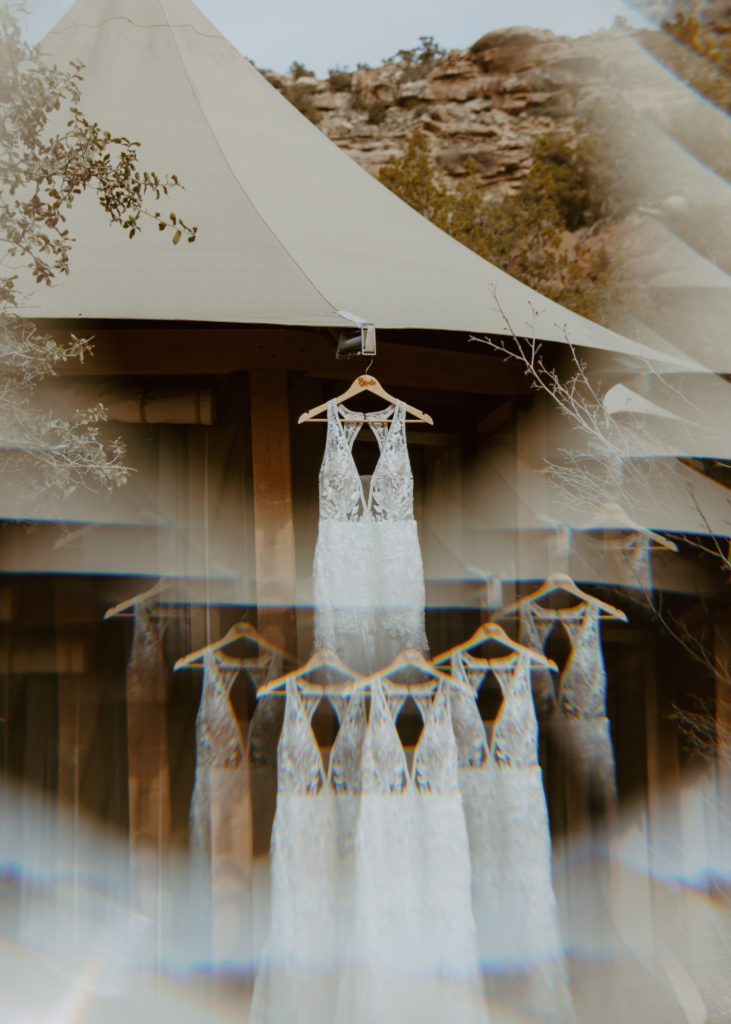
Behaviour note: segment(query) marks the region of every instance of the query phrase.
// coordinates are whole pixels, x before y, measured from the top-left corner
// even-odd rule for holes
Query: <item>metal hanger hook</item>
[[[375,357],[375,356],[371,358],[369,363],[365,371],[366,376],[368,374],[373,364]]]

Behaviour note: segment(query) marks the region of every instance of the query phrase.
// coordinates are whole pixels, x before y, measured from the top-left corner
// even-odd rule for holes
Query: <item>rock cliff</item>
[[[534,139],[554,130],[571,137],[575,132],[575,120],[598,96],[607,101],[613,94],[631,101],[633,107],[667,119],[677,101],[650,60],[638,60],[638,44],[621,29],[609,29],[576,40],[523,26],[489,32],[468,48],[436,57],[390,60],[378,68],[361,68],[354,72],[334,71],[326,81],[307,76],[297,78],[265,71],[270,81],[302,104],[324,133],[373,174],[390,156],[402,153],[409,135],[417,125],[430,136],[432,155],[446,182],[463,176],[465,159],[470,155],[479,164],[479,175],[488,196],[499,197],[514,190],[530,167]]]
[[[691,342],[695,359],[702,350],[709,366],[726,366],[729,289],[717,287],[731,270],[731,241],[728,180],[731,176],[731,121],[650,55],[661,33],[633,32],[619,26],[576,39],[521,26],[487,33],[468,48],[442,53],[435,47],[402,53],[377,68],[332,71],[326,80],[264,72],[323,132],[374,176],[389,157],[403,155],[414,128],[421,128],[429,142],[430,156],[444,184],[453,188],[466,173],[465,163],[471,156],[486,200],[498,200],[517,192],[531,168],[534,141],[550,132],[575,140],[592,109],[600,103],[609,131],[605,131],[601,172],[606,172],[610,210],[562,239],[582,283],[593,284],[587,266],[602,252],[631,286],[622,290],[620,306],[631,292],[633,312],[653,331],[685,350]],[[693,53],[679,43],[673,61],[686,72]],[[709,294],[723,310],[709,319]],[[677,45],[662,33],[662,47]],[[534,284],[540,291],[556,283]],[[553,295],[570,306],[572,300]]]

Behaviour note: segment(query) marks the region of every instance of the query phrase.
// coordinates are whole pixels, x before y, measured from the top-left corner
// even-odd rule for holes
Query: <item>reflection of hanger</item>
[[[460,690],[468,696],[473,697],[473,692],[467,685],[438,669],[433,663],[426,660],[421,652],[412,648],[407,648],[398,654],[388,666],[358,680],[355,684],[345,685],[340,695],[347,696],[370,688],[374,680],[378,679],[384,685],[384,689],[389,695],[408,696],[431,696],[443,681],[450,687]],[[409,667],[415,668],[431,677],[431,681],[426,683],[398,683],[391,680],[391,676]]]
[[[183,668],[203,666],[206,655],[211,655],[232,643],[244,639],[271,653],[276,654],[288,661],[294,661],[291,655],[266,640],[252,624],[242,621],[233,625],[223,637],[178,659],[173,667],[175,671]],[[237,666],[242,667],[246,659],[241,659],[225,656],[225,661],[219,658],[218,662],[226,667],[233,668]]]
[[[155,585],[148,590],[134,596],[108,609],[103,616],[104,620],[114,617],[124,615],[131,612],[133,615],[136,605],[148,603],[149,599],[166,589],[175,585],[178,581],[166,578],[161,578]]]
[[[388,393],[376,379],[367,373],[356,378],[346,391],[333,400],[338,406],[357,394],[368,391],[394,406],[400,401]],[[325,413],[330,402],[325,402],[300,415],[298,425],[307,422],[326,422],[325,418],[319,418],[324,411]],[[405,411],[413,418],[405,422],[422,422],[433,426],[433,419],[426,413],[404,403]],[[369,422],[382,422],[369,417]]]
[[[624,612],[588,594],[580,589],[566,573],[557,572],[550,575],[544,583],[535,591],[502,609],[496,617],[500,618],[508,616],[522,606],[533,602],[557,590],[562,590],[576,597],[581,601],[592,605],[605,613],[605,617],[626,622],[627,618]]]
[[[467,685],[441,671],[432,663],[427,661],[421,653],[414,649],[405,649],[386,667],[366,676],[357,673],[344,664],[337,654],[326,648],[315,652],[305,665],[278,678],[258,689],[256,696],[285,695],[287,681],[295,680],[306,695],[333,698],[347,698],[363,691],[368,691],[375,679],[381,680],[388,695],[415,696],[431,696],[442,681],[472,697],[473,693]],[[302,677],[323,667],[335,669],[346,679],[342,682],[321,684],[309,682]],[[390,676],[410,666],[432,677],[428,683],[399,683],[391,681]]]
[[[677,552],[677,545],[671,540],[630,519],[623,509],[617,503],[609,502],[599,507],[587,525],[586,529],[601,528],[605,519],[611,519],[624,529],[641,535],[649,540],[655,549],[662,549]]]
[[[528,657],[538,667],[557,670],[555,662],[543,655],[511,639],[500,625],[494,622],[489,622],[481,625],[473,635],[466,641],[447,650],[435,658],[434,663],[439,664],[449,662],[454,654],[468,651],[488,641],[494,641],[501,644],[514,652]]]
[[[328,649],[321,649],[316,651],[304,665],[269,682],[258,688],[257,697],[273,695],[284,695],[286,691],[286,685],[290,680],[301,681],[307,692],[312,695],[329,696],[341,696],[338,684],[315,684],[301,678],[321,668],[332,668],[349,679],[357,679],[359,674],[348,667],[335,652]]]

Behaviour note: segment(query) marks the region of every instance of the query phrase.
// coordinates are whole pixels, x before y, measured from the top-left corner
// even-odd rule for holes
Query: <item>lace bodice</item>
[[[196,763],[201,766],[210,764],[219,767],[230,767],[240,764],[244,759],[244,746],[237,719],[230,702],[230,691],[239,671],[238,667],[232,670],[222,667],[213,654],[207,653],[205,657],[203,682],[200,705],[196,721]]]
[[[397,793],[412,789],[419,792],[451,792],[457,789],[457,751],[450,707],[451,699],[449,689],[443,682],[432,699],[421,699],[416,703],[424,719],[424,728],[414,753],[413,768],[409,771],[406,756],[394,722],[403,703],[403,697],[394,698],[384,692],[384,685],[376,677],[370,688],[370,712],[366,722],[366,693],[353,695],[343,709],[341,699],[330,702],[343,717],[330,755],[328,773],[324,771],[322,758],[311,725],[311,715],[321,699],[319,695],[313,699],[292,680],[287,683],[285,714],[278,752],[279,791],[293,793],[319,793],[326,785],[337,794],[381,793]]]
[[[538,730],[530,686],[530,660],[520,655],[489,661],[472,657],[468,652],[460,652],[452,658],[452,675],[466,682],[477,692],[488,671],[492,672],[500,687],[503,699],[492,727],[489,740],[475,701],[456,689],[452,695],[452,718],[461,768],[477,768],[490,765],[520,767],[538,764]]]
[[[164,631],[167,624],[164,620],[156,619],[154,606],[138,602],[134,608],[134,632],[126,679],[127,696],[129,701],[164,701],[166,696],[166,679],[161,648]]]
[[[355,694],[347,703],[341,714],[340,702],[332,701],[340,718],[340,726],[331,751],[329,767],[330,783],[337,794],[353,794],[361,791],[361,774],[362,752],[366,729],[365,698],[363,694]]]
[[[589,602],[566,609],[547,609],[531,601],[521,607],[521,641],[527,646],[543,651],[551,631],[558,622],[563,627],[571,644],[571,651],[559,677],[555,679],[545,670],[538,670],[533,676],[533,686],[539,711],[572,717],[600,717],[606,715],[606,677],[599,631],[599,607]]]
[[[456,792],[458,788],[458,758],[450,707],[451,697],[446,684],[442,682],[430,704],[426,708],[419,706],[424,718],[424,728],[415,751],[413,773],[414,784],[418,791],[441,793]]]
[[[408,789],[410,780],[405,754],[400,741],[390,709],[384,696],[381,683],[376,678],[371,688],[371,700],[370,715],[363,745],[362,768],[362,792],[367,793],[401,793]]]
[[[290,678],[286,685],[285,714],[278,749],[278,792],[304,794],[320,793],[325,783],[325,774],[321,755],[312,728],[310,718],[295,681]]]
[[[400,521],[413,519],[413,482],[405,436],[405,405],[401,402],[382,410],[365,413],[352,411],[332,400],[327,407],[327,439],[319,477],[320,519],[347,521],[375,520]],[[380,455],[371,478],[360,478],[351,449],[365,420],[378,442]],[[391,422],[379,422],[390,418]]]

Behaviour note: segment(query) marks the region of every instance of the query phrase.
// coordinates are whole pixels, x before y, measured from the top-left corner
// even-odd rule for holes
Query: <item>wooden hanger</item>
[[[339,696],[348,696],[370,688],[374,680],[378,679],[384,684],[384,688],[390,695],[407,696],[431,696],[441,682],[461,691],[471,698],[475,697],[473,691],[461,681],[439,670],[433,662],[427,661],[421,652],[412,648],[407,648],[398,654],[389,665],[367,676],[361,677],[355,684],[345,684]],[[426,683],[398,683],[391,681],[390,676],[408,667],[413,667],[430,676],[432,681]]]
[[[260,648],[280,656],[285,660],[293,662],[294,658],[286,652],[272,644],[263,637],[254,626],[247,622],[242,621],[233,625],[222,638],[212,643],[200,648],[177,660],[174,666],[174,671],[189,667],[199,667],[203,666],[206,655],[212,654],[238,640],[245,639],[255,644]],[[237,662],[241,668],[246,661],[252,659],[239,659],[226,656],[226,667],[234,667]]]
[[[440,664],[450,661],[453,655],[461,652],[465,652],[487,641],[491,640],[501,644],[516,653],[529,657],[536,667],[546,668],[557,671],[556,663],[541,653],[535,651],[513,640],[498,623],[488,622],[482,624],[468,640],[445,651],[434,659],[435,664]],[[491,659],[479,659],[485,661],[486,666],[490,664]]]
[[[305,665],[262,686],[257,692],[257,696],[284,695],[287,682],[294,679],[308,695],[335,698],[347,698],[370,689],[374,680],[379,678],[390,695],[411,696],[432,696],[439,682],[443,681],[452,687],[460,690],[472,698],[474,694],[467,685],[441,671],[418,651],[414,649],[405,649],[386,667],[366,676],[353,671],[330,649],[317,650]],[[321,684],[311,683],[301,677],[322,667],[332,667],[348,678],[348,682]],[[389,676],[407,667],[415,667],[432,678],[429,683],[395,683],[390,680]]]
[[[601,528],[602,520],[609,518],[617,522],[620,527],[647,537],[656,549],[668,550],[677,553],[678,549],[676,544],[671,540],[631,520],[621,506],[613,502],[607,502],[600,507],[587,525],[587,529],[596,528]]]
[[[108,609],[105,613],[103,619],[106,620],[118,616],[124,615],[128,613],[133,613],[135,606],[141,603],[147,603],[149,599],[166,589],[180,583],[175,579],[161,578],[155,585],[148,590],[134,596]]]
[[[559,589],[566,591],[580,600],[595,606],[605,613],[605,617],[616,619],[627,622],[627,617],[624,612],[588,594],[580,589],[566,573],[560,572],[555,572],[535,591],[500,610],[496,617],[501,618],[509,615],[524,605],[535,601]]]
[[[292,680],[299,680],[304,676],[320,668],[332,668],[336,670],[342,675],[352,680],[358,678],[359,674],[348,667],[335,652],[328,649],[321,649],[316,651],[304,665],[277,678],[259,687],[257,691],[257,697],[276,695],[284,695],[286,691],[286,684]],[[338,684],[319,685],[302,680],[307,692],[312,695],[329,696],[342,696]]]
[[[366,391],[381,398],[389,404],[394,406],[400,401],[388,393],[377,380],[376,378],[368,374],[363,374],[356,378],[346,391],[334,399],[335,403],[339,405],[356,395]],[[301,414],[298,420],[298,425],[307,422],[327,422],[326,418],[319,418],[329,405],[328,401]],[[433,420],[430,415],[416,408],[404,403],[405,410],[412,418],[405,422],[420,422],[433,425]],[[369,422],[389,422],[386,420],[376,420],[371,417]],[[367,417],[362,417],[364,423]]]

